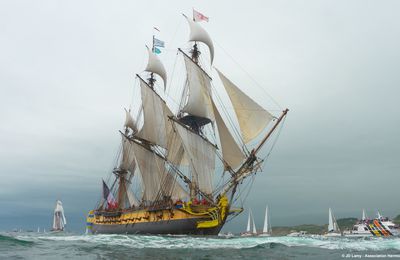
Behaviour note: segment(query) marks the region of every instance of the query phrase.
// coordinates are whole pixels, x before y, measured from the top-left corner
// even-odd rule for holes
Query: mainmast
[[[151,71],[150,76],[148,79],[148,85],[152,88],[154,88],[154,84],[156,80],[155,79],[153,72],[152,73]],[[153,54],[155,51],[155,36],[153,33],[152,42],[152,46],[151,50]]]
[[[118,207],[119,209],[123,209],[126,205],[126,200],[125,200],[127,192],[126,189],[126,178],[128,171],[125,171],[127,170],[116,168],[118,169],[114,169],[113,173],[115,174],[117,179],[119,180],[118,191]]]

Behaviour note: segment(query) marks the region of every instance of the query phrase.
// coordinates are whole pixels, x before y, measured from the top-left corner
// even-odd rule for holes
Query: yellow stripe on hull
[[[180,208],[162,209],[156,210],[142,209],[118,212],[112,212],[104,211],[95,213],[93,210],[89,212],[87,219],[88,227],[91,225],[122,225],[142,223],[155,223],[163,221],[176,220],[197,219],[197,228],[214,228],[225,223],[226,213],[229,206],[227,198],[224,195],[219,201],[217,207],[209,207],[202,205],[194,205],[190,202],[184,205]]]

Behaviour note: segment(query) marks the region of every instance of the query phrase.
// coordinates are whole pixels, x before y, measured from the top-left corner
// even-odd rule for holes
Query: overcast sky
[[[15,1],[7,0],[0,3],[0,229],[50,227],[55,199],[60,198],[63,202],[71,226],[77,229],[84,226],[84,214],[96,204],[100,195],[102,178],[106,178],[113,166],[120,139],[118,132],[124,121],[123,107],[134,106],[134,73],[140,73],[144,68],[147,55],[144,45],[150,44],[154,25],[161,29],[158,35],[167,45],[161,56],[171,76],[176,58],[176,48],[186,46],[188,27],[181,13],[191,14],[192,6],[211,18],[210,22],[203,25],[215,41],[215,66],[219,67],[261,105],[271,108],[265,91],[283,107],[291,109],[278,142],[263,172],[258,175],[244,206],[255,211],[257,225],[261,228],[265,204],[270,204],[272,225],[289,225],[303,223],[327,223],[328,207],[333,207],[336,217],[359,216],[363,207],[372,215],[379,208],[384,215],[394,216],[400,213],[398,204],[400,161],[399,111],[400,81],[400,32],[399,1],[338,0],[278,1],[192,1]],[[244,229],[247,216],[244,214],[226,225],[226,230],[239,231]],[[168,86],[170,93],[174,93],[174,86]]]

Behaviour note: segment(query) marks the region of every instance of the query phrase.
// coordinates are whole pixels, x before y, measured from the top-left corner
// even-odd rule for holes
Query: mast
[[[150,78],[148,78],[148,85],[151,86],[149,87],[153,89],[154,88],[154,84],[156,80],[155,80],[153,72],[150,73]],[[154,53],[155,43],[155,36],[153,33],[152,40],[152,45],[151,52]]]
[[[285,117],[289,110],[286,108],[282,113],[273,127],[269,132],[263,139],[257,147],[251,152],[255,155],[258,152],[268,139],[271,135],[282,120]]]
[[[118,207],[119,209],[123,209],[125,206],[126,202],[125,198],[126,198],[127,191],[126,193],[126,177],[128,172],[126,170],[122,169],[116,169],[115,168],[114,173],[119,181],[118,188]]]

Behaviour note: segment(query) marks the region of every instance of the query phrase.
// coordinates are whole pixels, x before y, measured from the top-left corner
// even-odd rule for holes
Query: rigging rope
[[[275,136],[274,140],[270,149],[266,156],[263,159],[264,163],[266,162],[272,152],[272,151],[274,148],[278,140],[284,126],[286,119],[286,115],[282,121],[282,123],[279,127],[277,134]]]
[[[227,50],[224,49],[218,42],[214,40],[214,41],[225,53],[225,54],[229,56],[232,60],[242,71],[246,73],[249,78],[254,82],[256,86],[264,92],[275,104],[276,105],[282,110],[283,109],[277,101],[270,95],[268,93],[251,75],[251,74],[244,69],[227,51]]]

